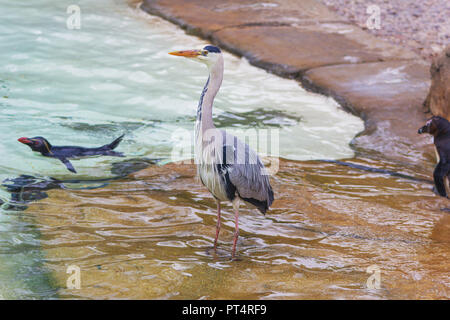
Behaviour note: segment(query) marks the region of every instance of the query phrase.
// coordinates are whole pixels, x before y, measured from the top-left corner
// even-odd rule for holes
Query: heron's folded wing
[[[227,138],[223,147],[223,154],[221,159],[226,166],[229,179],[231,183],[235,186],[240,197],[243,198],[254,199],[260,201],[267,201],[267,206],[270,206],[273,200],[273,193],[270,185],[269,178],[263,164],[255,151],[253,150],[246,144],[241,141],[235,136],[227,135]]]

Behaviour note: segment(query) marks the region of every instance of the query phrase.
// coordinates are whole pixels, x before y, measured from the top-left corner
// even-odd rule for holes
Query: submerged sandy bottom
[[[196,179],[194,166],[174,164],[153,166],[99,189],[74,191],[56,190],[48,192],[49,198],[33,204],[23,213],[25,220],[32,220],[41,233],[41,244],[45,259],[44,266],[51,270],[60,298],[197,299],[428,299],[449,297],[450,215],[440,209],[448,205],[447,200],[436,197],[430,190],[431,185],[375,173],[370,173],[328,163],[283,161],[277,175],[272,180],[277,198],[271,211],[265,216],[243,207],[240,219],[240,237],[237,260],[231,261],[231,249],[234,225],[231,207],[226,207],[222,216],[222,229],[217,254],[212,249],[215,232],[215,202]],[[78,265],[81,270],[81,289],[66,289],[68,265]],[[368,289],[366,283],[370,275],[366,271],[372,264],[381,271],[381,289]],[[396,165],[368,160],[352,160],[356,163],[399,170]],[[416,170],[409,172],[420,178],[428,178],[428,169]]]

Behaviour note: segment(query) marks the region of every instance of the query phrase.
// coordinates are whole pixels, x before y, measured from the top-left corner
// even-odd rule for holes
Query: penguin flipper
[[[75,169],[71,163],[67,158],[61,157],[59,158],[58,158],[66,167],[68,170],[74,173],[77,173]]]

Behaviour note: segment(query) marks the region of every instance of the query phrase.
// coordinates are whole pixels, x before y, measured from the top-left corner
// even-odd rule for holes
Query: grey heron
[[[236,246],[239,233],[239,226],[238,222],[240,201],[247,203],[252,207],[256,207],[263,215],[268,210],[274,199],[273,191],[265,168],[256,152],[236,137],[223,130],[217,129],[213,122],[212,113],[213,101],[222,83],[224,67],[224,61],[220,48],[209,45],[200,50],[189,50],[170,52],[171,55],[182,56],[206,64],[209,71],[209,76],[200,97],[197,112],[195,128],[195,160],[197,167],[197,173],[204,186],[208,189],[215,199],[217,204],[217,215],[216,234],[214,244],[216,250],[221,224],[221,201],[231,201],[235,217],[235,230],[231,257],[235,257]]]

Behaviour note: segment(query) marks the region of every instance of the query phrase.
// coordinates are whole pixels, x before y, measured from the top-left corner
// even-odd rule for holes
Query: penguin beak
[[[181,56],[189,58],[194,58],[200,55],[202,55],[202,50],[182,50],[184,51],[179,51],[169,52],[169,54],[177,56]]]
[[[29,139],[25,137],[22,137],[18,139],[18,141],[24,144],[32,144],[32,141]]]
[[[424,126],[418,129],[418,134],[422,134],[427,132],[427,126]]]

